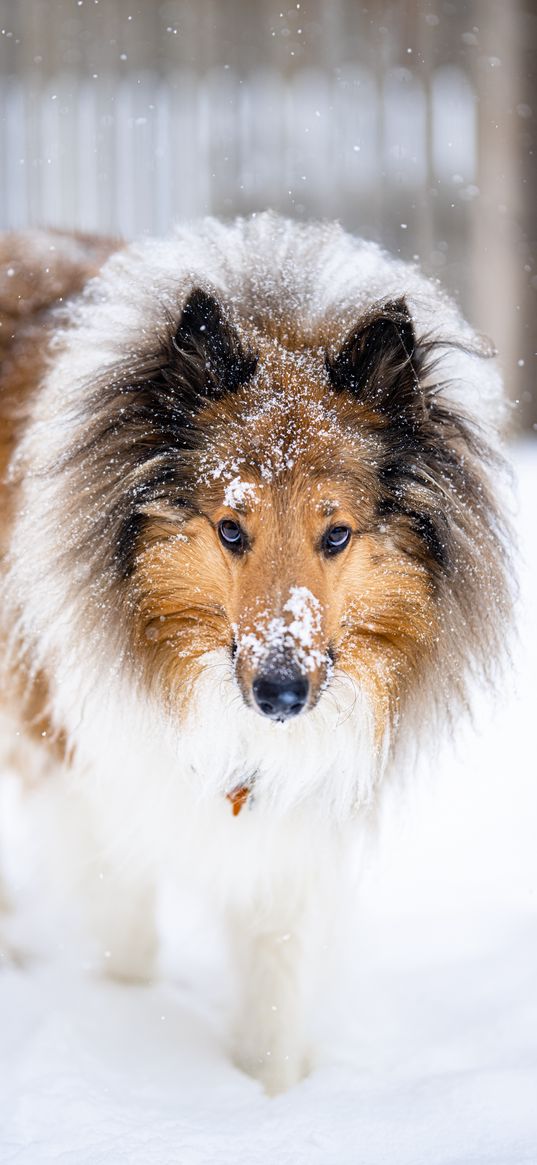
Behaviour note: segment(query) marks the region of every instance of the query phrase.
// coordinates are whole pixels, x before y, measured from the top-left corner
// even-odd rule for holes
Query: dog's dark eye
[[[336,554],[345,549],[350,540],[352,532],[350,527],[343,525],[338,525],[329,528],[324,534],[322,542],[322,548],[325,554],[332,555]]]
[[[226,548],[236,552],[243,550],[245,546],[245,535],[239,524],[230,519],[224,519],[218,523],[218,531],[221,542]]]

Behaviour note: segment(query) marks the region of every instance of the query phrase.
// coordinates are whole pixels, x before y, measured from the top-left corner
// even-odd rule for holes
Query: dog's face
[[[394,458],[413,446],[412,427],[422,402],[412,357],[412,326],[402,303],[386,306],[328,357],[325,347],[293,352],[268,337],[255,337],[255,359],[244,352],[212,298],[195,292],[185,310],[175,344],[192,364],[196,354],[218,381],[192,412],[191,440],[180,483],[163,488],[140,508],[134,537],[127,542],[126,585],[135,619],[138,649],[172,705],[183,708],[205,655],[221,648],[227,653],[244,703],[269,720],[284,721],[312,710],[330,687],[334,669],[365,691],[373,707],[379,740],[407,685],[434,643],[438,628],[435,594],[441,554],[430,513],[395,504],[388,479]],[[239,383],[225,389],[234,372]]]
[[[271,228],[267,219],[240,226],[241,247],[233,256],[235,233],[213,225],[199,249],[193,232],[164,244],[128,248],[111,258],[78,303],[55,314],[43,334],[43,306],[83,284],[97,256],[79,259],[87,244],[56,250],[56,242],[28,258],[25,245],[14,267],[30,273],[36,318],[26,331],[27,302],[14,278],[5,323],[9,340],[19,319],[15,359],[5,372],[8,431],[18,440],[10,471],[16,515],[11,538],[5,608],[9,639],[22,633],[28,660],[45,669],[53,730],[91,754],[96,740],[122,739],[121,751],[155,749],[202,776],[205,790],[231,791],[262,770],[255,787],[283,810],[314,792],[319,808],[344,819],[357,797],[369,796],[388,756],[400,756],[399,741],[432,722],[435,711],[457,711],[467,702],[469,677],[491,675],[510,608],[508,539],[497,502],[501,462],[495,445],[494,382],[488,387],[483,348],[410,270],[312,226]],[[386,287],[405,287],[415,303],[415,326],[405,298],[373,300]],[[19,390],[33,395],[22,441],[18,445]],[[200,288],[206,271],[219,291]]]

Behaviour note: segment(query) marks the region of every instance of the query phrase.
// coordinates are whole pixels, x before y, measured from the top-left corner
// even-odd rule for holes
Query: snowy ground
[[[534,598],[537,575],[537,447],[517,449],[521,508],[519,526],[525,559],[522,630],[516,669],[495,712],[484,712],[481,735],[464,737],[456,753],[439,759],[437,773],[417,786],[406,806],[394,806],[379,855],[367,875],[360,906],[359,941],[350,974],[326,1002],[326,1036],[320,1065],[308,1081],[273,1101],[230,1065],[224,1051],[222,1010],[211,991],[210,968],[189,982],[138,988],[110,985],[51,959],[4,970],[0,982],[0,1159],[4,1165],[214,1165],[510,1165],[537,1164],[537,791],[535,756],[537,621]]]

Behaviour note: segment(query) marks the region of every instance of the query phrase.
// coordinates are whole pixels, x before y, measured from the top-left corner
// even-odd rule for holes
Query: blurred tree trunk
[[[535,0],[515,0],[510,5],[501,0],[476,0],[475,15],[479,33],[479,53],[475,61],[475,84],[478,106],[478,170],[479,194],[474,203],[474,252],[473,256],[475,323],[495,340],[510,399],[519,403],[515,424],[528,426],[537,421],[537,396],[534,389],[536,364],[535,309],[537,286],[536,254],[535,161],[534,140],[537,99],[532,64],[534,60]]]
[[[521,329],[522,357],[525,361],[521,403],[522,422],[526,428],[537,429],[537,6],[534,0],[522,0],[519,28],[520,32],[520,62],[519,149],[521,188],[523,203],[523,242],[520,257],[523,264],[524,284],[521,308]]]

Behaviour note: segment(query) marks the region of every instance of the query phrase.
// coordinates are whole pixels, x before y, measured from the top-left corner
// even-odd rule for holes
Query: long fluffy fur
[[[298,1009],[312,899],[334,896],[346,842],[373,811],[384,780],[399,769],[404,738],[423,737],[437,713],[449,716],[468,703],[469,679],[491,676],[501,653],[509,607],[508,546],[498,485],[503,471],[498,441],[503,417],[501,385],[489,352],[439,289],[414,269],[330,225],[299,226],[268,214],[224,226],[212,219],[180,230],[166,242],[150,241],[115,251],[81,294],[49,312],[46,363],[7,473],[14,516],[2,589],[8,676],[46,677],[51,732],[62,733],[69,783],[99,825],[95,854],[105,857],[121,885],[139,888],[155,881],[163,866],[194,870],[233,915],[242,953],[246,925],[256,936],[246,972],[248,1002],[237,1039],[238,1060],[275,1090],[301,1075],[305,1063],[299,1022],[293,1038],[265,1017],[254,987],[269,975],[287,1016]],[[250,492],[269,482],[273,498],[291,473],[295,499],[301,480],[321,479],[329,456],[352,505],[363,496],[362,555],[342,597],[347,630],[338,643],[332,680],[326,644],[316,706],[284,727],[263,720],[240,694],[235,670],[254,666],[241,655],[241,643],[251,643],[255,619],[241,636],[221,596],[219,569],[177,610],[177,569],[199,570],[186,545],[201,510],[248,471]],[[286,970],[274,953],[275,934],[290,929],[298,950]],[[251,435],[266,433],[267,418],[283,440],[252,455]],[[242,786],[252,793],[237,820],[225,798]],[[118,963],[152,947],[136,937]],[[299,436],[284,436],[291,417]],[[214,546],[202,558],[208,572]]]

